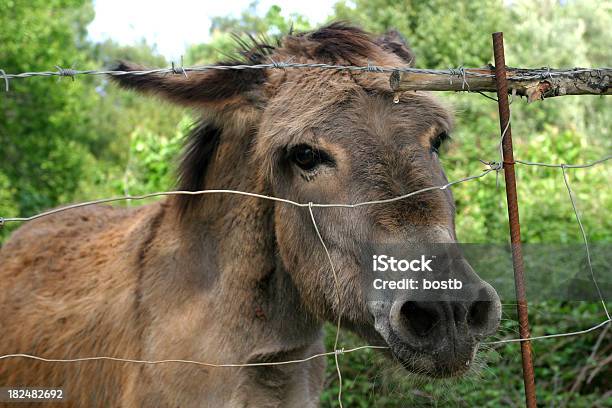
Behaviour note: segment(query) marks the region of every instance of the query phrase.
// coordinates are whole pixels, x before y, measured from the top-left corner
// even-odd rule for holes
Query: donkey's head
[[[186,157],[201,164],[183,170],[184,189],[245,188],[302,203],[356,203],[389,198],[447,183],[438,156],[438,148],[448,137],[453,122],[450,113],[431,96],[422,92],[404,93],[396,102],[388,84],[388,75],[359,71],[284,68],[278,69],[208,70],[186,74],[131,74],[115,77],[125,87],[152,92],[198,109],[203,117],[203,127],[210,129],[194,140]],[[274,203],[274,232],[282,267],[287,271],[310,313],[333,322],[341,312],[344,324],[372,343],[388,345],[394,357],[409,370],[437,377],[458,375],[468,368],[480,339],[496,330],[500,317],[500,302],[494,289],[479,278],[462,257],[421,276],[432,280],[451,276],[462,281],[465,289],[460,297],[427,299],[412,296],[410,291],[384,292],[371,299],[363,279],[371,273],[372,258],[381,244],[407,249],[426,243],[455,243],[453,198],[449,190],[433,189],[401,200],[349,208],[312,208],[321,237],[327,246],[337,274],[339,294],[336,290],[332,269],[310,217],[309,209],[282,203]],[[280,61],[353,65],[404,66],[412,63],[413,54],[395,31],[375,39],[358,29],[337,23],[310,33],[284,36],[276,45],[257,43],[242,46],[244,60],[221,65],[258,64]],[[241,163],[231,162],[228,168],[242,168],[241,175],[258,181],[250,185],[223,175],[224,183],[203,174],[208,161],[222,160],[233,144],[246,145]],[[142,68],[124,62],[118,69],[136,72]]]

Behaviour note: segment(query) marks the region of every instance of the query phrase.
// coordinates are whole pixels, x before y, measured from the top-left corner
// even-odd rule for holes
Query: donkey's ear
[[[247,95],[255,90],[265,82],[266,74],[263,69],[221,70],[214,69],[184,73],[152,73],[142,74],[138,72],[148,70],[144,67],[130,62],[121,61],[113,70],[120,71],[134,71],[134,73],[111,76],[122,87],[161,96],[179,104],[187,105],[204,106],[218,111],[228,108],[243,105],[253,99]],[[234,63],[222,63],[219,65],[237,65]]]
[[[415,55],[404,37],[396,30],[389,30],[375,41],[384,49],[393,53],[400,57],[408,66],[414,66]]]

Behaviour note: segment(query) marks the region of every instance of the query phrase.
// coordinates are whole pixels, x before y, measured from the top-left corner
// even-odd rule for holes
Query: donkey
[[[500,301],[494,289],[478,277],[465,261],[454,271],[474,288],[461,299],[424,302],[392,291],[376,302],[368,299],[360,278],[369,265],[362,257],[368,242],[456,243],[453,200],[450,190],[432,190],[398,201],[354,208],[307,208],[249,196],[218,194],[172,196],[155,203],[131,208],[89,206],[34,220],[17,230],[1,250],[0,302],[2,335],[0,353],[26,353],[54,359],[105,356],[143,360],[183,359],[214,363],[266,363],[302,359],[324,352],[321,329],[325,321],[335,322],[341,313],[342,326],[358,334],[369,344],[389,347],[383,352],[412,372],[435,378],[459,376],[468,370],[480,340],[496,331],[500,318]],[[389,198],[447,182],[437,152],[451,130],[453,118],[446,108],[425,92],[404,93],[395,102],[386,75],[369,72],[289,68],[285,69],[208,70],[183,74],[129,74],[113,77],[122,87],[156,95],[193,108],[202,116],[188,138],[178,171],[179,190],[230,189],[289,199],[301,203],[355,203]],[[0,360],[0,385],[63,387],[69,400],[60,406],[259,407],[317,407],[324,377],[324,357],[293,364],[221,368],[181,363],[149,364],[103,361],[63,363],[14,358]],[[351,65],[404,66],[411,64],[414,55],[397,31],[376,37],[345,23],[334,23],[311,32],[287,34],[273,44],[255,41],[242,44],[241,58],[222,65],[266,63],[270,60]],[[310,209],[336,271],[337,289],[332,268],[311,219]],[[122,61],[116,70],[139,71],[141,66]]]

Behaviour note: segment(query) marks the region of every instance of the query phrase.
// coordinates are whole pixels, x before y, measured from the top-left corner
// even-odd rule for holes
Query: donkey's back
[[[88,207],[55,214],[28,223],[16,231],[11,238],[0,250],[0,325],[3,333],[0,345],[0,354],[24,353],[54,359],[64,359],[93,356],[138,356],[141,346],[138,341],[140,329],[134,314],[135,290],[138,277],[131,263],[136,262],[143,229],[147,227],[147,221],[160,204],[134,209],[118,209],[107,206]],[[113,405],[121,396],[113,395],[136,381],[136,366],[97,361],[71,363],[49,362],[18,358],[0,360],[0,383],[4,386],[64,387],[69,403],[75,406],[92,406],[101,403]],[[83,389],[92,390],[87,393],[77,392]]]

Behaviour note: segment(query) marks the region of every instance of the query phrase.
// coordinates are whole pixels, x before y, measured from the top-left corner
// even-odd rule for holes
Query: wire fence
[[[490,67],[480,68],[466,68],[461,66],[444,70],[415,68],[408,66],[379,66],[370,64],[362,66],[316,63],[302,63],[294,62],[290,59],[286,61],[276,61],[268,56],[269,64],[204,65],[191,67],[175,66],[174,62],[170,68],[123,70],[79,70],[57,66],[55,71],[36,71],[11,74],[0,68],[0,77],[4,80],[6,92],[10,90],[10,80],[35,77],[69,77],[73,79],[78,76],[95,75],[124,76],[169,75],[173,74],[188,77],[189,73],[195,73],[213,70],[293,69],[310,69],[361,72],[384,73],[391,74],[389,78],[390,86],[393,90],[408,90],[401,88],[402,84],[401,74],[423,74],[429,76],[438,83],[426,82],[422,87],[419,80],[415,83],[410,80],[402,80],[410,84],[410,90],[431,90],[440,91],[444,90],[473,92],[494,91],[494,81],[495,76]],[[533,81],[547,81],[548,86],[557,81],[557,91],[545,93],[547,97],[575,94],[588,94],[603,95],[611,93],[610,82],[612,75],[612,68],[607,67],[597,68],[580,68],[556,69],[545,67],[541,68],[509,68],[508,81],[517,85],[531,100],[533,95],[530,90],[526,92],[526,82],[529,89],[534,87]],[[542,98],[545,90],[538,90],[536,99]],[[479,80],[471,84],[470,79]]]
[[[212,70],[235,70],[268,69],[307,68],[326,70],[373,72],[385,73],[402,72],[438,75],[445,75],[449,77],[471,77],[494,78],[494,73],[479,72],[476,68],[457,67],[444,70],[416,68],[405,66],[381,66],[373,65],[359,66],[321,63],[298,63],[290,61],[275,61],[270,58],[270,63],[264,64],[209,65],[204,65],[192,67],[173,66],[169,68],[161,68],[141,70],[79,70],[57,66],[55,71],[37,71],[12,74],[7,74],[4,70],[0,70],[0,77],[7,81],[14,79],[34,77],[74,77],[84,75],[108,75],[112,76],[164,74],[180,74],[186,76],[192,72],[200,72]],[[596,76],[601,76],[611,69],[607,67],[597,68],[583,68],[555,69],[546,67],[534,69],[519,69],[522,74],[512,76],[511,80],[525,80],[544,79],[565,76],[573,74],[587,73]]]
[[[126,195],[89,201],[68,205],[25,217],[0,217],[0,227],[7,223],[31,221],[66,211],[87,206],[121,201],[140,200],[156,197],[186,195],[229,194],[244,196],[267,200],[308,209],[311,222],[328,261],[333,277],[338,304],[341,308],[340,283],[328,247],[320,231],[312,208],[354,208],[371,205],[379,205],[407,199],[411,197],[428,191],[441,190],[466,182],[480,179],[493,172],[497,175],[503,169],[503,157],[498,161],[481,161],[486,167],[481,173],[463,178],[440,185],[421,189],[402,195],[386,199],[352,203],[302,203],[280,197],[276,197],[245,191],[217,189],[194,191],[165,191],[139,195]],[[433,70],[402,67],[354,66],[284,62],[272,61],[268,64],[219,66],[212,65],[189,68],[177,67],[162,69],[135,71],[92,70],[82,71],[57,67],[57,71],[34,72],[26,72],[19,74],[7,74],[0,69],[0,77],[4,79],[7,92],[9,88],[9,80],[20,78],[39,77],[74,77],[78,75],[127,75],[178,74],[187,76],[189,72],[195,72],[216,69],[221,70],[307,68],[372,72],[372,73],[407,72],[442,75],[448,76],[450,81],[455,77],[466,79],[470,76],[494,78],[494,75],[468,71],[462,68],[445,70]],[[163,360],[143,360],[105,356],[92,356],[64,359],[48,358],[30,354],[20,353],[0,355],[0,359],[21,358],[57,363],[68,363],[103,360],[127,363],[152,365],[167,364],[188,364],[218,368],[229,367],[252,367],[297,364],[324,357],[334,356],[339,385],[338,402],[342,408],[342,375],[338,356],[367,349],[389,349],[385,346],[367,345],[346,349],[339,347],[339,337],[343,309],[339,309],[334,344],[334,350],[309,356],[301,359],[273,362],[242,363],[238,362],[216,364],[194,360],[171,359]],[[562,169],[562,175],[575,216],[583,239],[590,277],[597,291],[606,319],[591,327],[577,331],[544,335],[527,338],[516,338],[485,342],[481,344],[491,345],[548,339],[585,334],[609,325],[612,321],[604,296],[599,286],[592,267],[591,254],[587,237],[567,175],[568,169],[585,169],[604,164],[612,158],[612,154],[592,162],[581,164],[565,164],[543,163],[514,160],[514,164]],[[545,68],[526,73],[518,79],[544,79],[579,72],[597,72],[601,70],[585,69],[559,70],[555,71]],[[499,147],[509,126],[509,121],[501,136]]]

